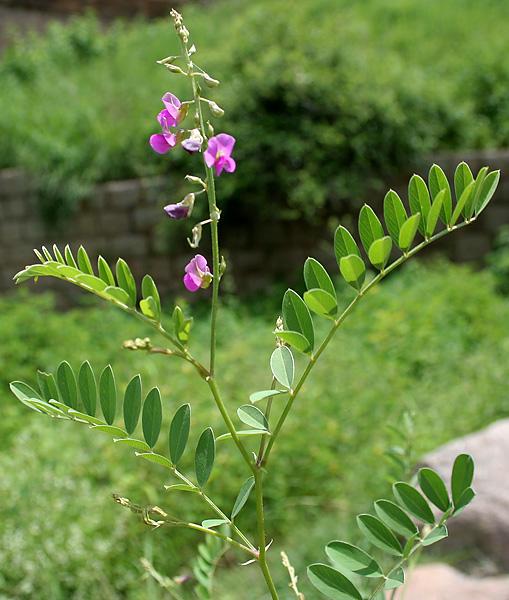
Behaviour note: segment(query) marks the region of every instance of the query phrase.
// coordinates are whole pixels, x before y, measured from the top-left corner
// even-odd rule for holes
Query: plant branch
[[[286,420],[295,400],[317,361],[332,339],[340,326],[353,310],[363,296],[372,288],[391,272],[421,250],[433,242],[443,237],[450,232],[457,230],[475,221],[476,217],[470,220],[463,222],[450,228],[446,228],[433,236],[423,241],[392,263],[378,274],[362,288],[339,317],[335,320],[330,330],[314,354],[312,354],[307,365],[295,387],[292,391],[267,445],[262,464],[266,465],[275,442]]]

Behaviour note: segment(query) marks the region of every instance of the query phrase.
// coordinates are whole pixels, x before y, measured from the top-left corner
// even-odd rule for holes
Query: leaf
[[[142,384],[140,375],[136,375],[131,379],[126,388],[124,396],[123,408],[124,420],[126,431],[130,434],[132,434],[136,428],[140,416],[142,401]]]
[[[126,291],[121,288],[117,287],[110,286],[105,288],[104,292],[116,301],[126,306],[130,306],[131,301],[129,296]]]
[[[195,456],[195,470],[198,484],[201,488],[205,486],[210,476],[213,466],[215,458],[215,441],[213,431],[209,426],[200,436],[197,446]]]
[[[340,568],[366,577],[383,577],[383,572],[379,564],[369,554],[357,547],[346,542],[340,541],[333,541],[326,545],[326,553],[330,560]]]
[[[458,502],[462,495],[472,484],[474,473],[474,463],[472,457],[467,454],[460,454],[455,460],[452,471],[451,484],[452,497],[454,506],[456,507]]]
[[[278,346],[273,352],[270,359],[270,367],[273,375],[276,380],[287,389],[291,388],[293,383],[295,366],[294,363],[294,359],[291,350],[285,346]]]
[[[336,293],[334,285],[328,273],[321,263],[314,258],[308,257],[304,264],[304,279],[308,290],[318,288],[328,292],[331,296],[335,297]]]
[[[442,205],[440,215],[441,220],[447,225],[450,221],[452,213],[452,201],[450,185],[444,172],[438,165],[434,164],[430,169],[428,177],[428,181],[432,199],[435,200],[438,194],[443,190],[445,191],[442,201]]]
[[[55,244],[53,244],[53,250],[56,261],[62,264],[65,264],[65,260],[57,245]]]
[[[144,298],[152,297],[155,303],[156,309],[156,318],[160,320],[161,310],[161,305],[160,296],[156,285],[153,279],[150,275],[145,275],[142,281],[142,294]]]
[[[243,405],[237,409],[237,413],[240,420],[244,423],[258,430],[268,430],[268,423],[266,418],[263,412],[255,406],[251,405]]]
[[[57,368],[56,379],[60,395],[64,403],[71,408],[78,409],[78,390],[75,376],[71,366],[67,361],[63,361]]]
[[[405,582],[405,575],[404,570],[400,567],[398,567],[392,571],[388,574],[387,579],[384,585],[384,590],[390,590],[398,588],[402,586]]]
[[[126,437],[125,431],[118,427],[110,425],[100,424],[92,424],[90,429],[97,430],[119,438]]]
[[[439,509],[444,512],[448,510],[450,506],[450,499],[445,484],[437,472],[429,468],[421,468],[418,473],[418,479],[420,487],[427,498]]]
[[[316,563],[308,566],[307,571],[308,577],[313,586],[328,598],[332,600],[362,600],[362,596],[354,585],[341,573],[335,569],[325,564]]]
[[[185,484],[172,484],[174,485],[164,486],[167,491],[182,491],[194,493],[199,493],[199,489],[195,487]]]
[[[67,264],[72,267],[77,268],[77,264],[75,260],[69,245],[66,245],[64,251],[65,259]]]
[[[270,436],[271,435],[269,431],[265,430],[257,429],[252,430],[237,430],[235,435],[242,437],[248,437],[262,435],[266,435]],[[221,435],[216,438],[216,442],[227,440],[232,438],[231,433],[226,433]]]
[[[467,488],[460,497],[455,505],[454,515],[458,515],[475,497],[475,491],[471,488]]]
[[[193,319],[191,318],[185,319],[182,309],[178,306],[176,306],[173,312],[172,319],[173,324],[176,337],[183,343],[187,343],[189,340],[191,328],[193,323]]]
[[[116,443],[122,445],[126,445],[134,448],[138,450],[142,450],[144,452],[150,452],[150,448],[144,441],[132,438],[119,438],[112,440]]]
[[[39,388],[42,396],[46,401],[55,400],[59,400],[59,395],[57,386],[53,375],[49,373],[38,371],[37,376]]]
[[[424,546],[428,546],[440,541],[448,537],[448,531],[447,526],[443,525],[434,529],[423,539],[422,544]]]
[[[474,180],[470,167],[464,162],[460,162],[456,168],[454,178],[455,193],[457,202],[459,202],[461,197],[466,189]]]
[[[431,206],[431,202],[429,192],[425,182],[420,176],[415,174],[410,178],[408,189],[408,198],[411,212],[415,215],[418,213],[422,216],[419,222],[419,230],[423,236],[424,235],[427,218]]]
[[[498,186],[500,178],[500,171],[498,170],[490,173],[486,176],[481,187],[480,192],[477,198],[476,198],[474,210],[475,214],[478,215],[484,210],[492,198]]]
[[[385,234],[381,223],[371,207],[366,204],[364,204],[360,211],[358,225],[360,237],[366,253],[368,253],[371,246],[375,240],[382,238]]]
[[[366,269],[364,262],[359,256],[352,254],[341,258],[340,263],[340,270],[341,274],[347,283],[358,290],[360,290],[364,281]]]
[[[148,297],[140,301],[140,308],[142,313],[149,318],[153,320],[159,320],[159,314],[155,300],[152,296],[148,296]]]
[[[389,259],[391,253],[392,247],[392,240],[390,236],[384,236],[384,237],[374,241],[369,249],[368,255],[369,259],[373,266],[374,266],[380,270],[383,270],[387,263]]]
[[[380,520],[378,518],[368,514],[362,514],[357,516],[357,523],[363,534],[372,544],[390,554],[397,556],[402,556],[403,551],[400,543],[390,529]]]
[[[136,284],[134,278],[130,269],[126,262],[123,259],[119,258],[116,265],[116,274],[119,287],[123,289],[127,294],[129,298],[129,305],[133,307],[136,303],[137,297]]]
[[[398,534],[406,537],[410,537],[418,533],[418,529],[414,523],[406,513],[396,504],[388,500],[381,499],[375,502],[374,507],[379,518],[391,529]]]
[[[88,255],[84,247],[80,246],[78,250],[77,257],[78,266],[81,272],[88,274],[94,275],[93,269]]]
[[[188,441],[190,429],[191,408],[190,404],[183,404],[176,412],[171,422],[169,434],[169,449],[171,460],[175,465],[178,463],[184,452]]]
[[[236,499],[233,507],[231,515],[231,519],[234,519],[240,512],[246,503],[253,488],[255,484],[255,479],[253,475],[247,479],[242,486]]]
[[[287,343],[297,350],[303,353],[307,353],[310,349],[310,345],[308,340],[301,333],[292,331],[275,331],[275,334],[283,341]]]
[[[399,503],[410,513],[425,523],[434,524],[435,522],[434,516],[431,509],[425,499],[419,491],[410,485],[404,482],[398,482],[393,485],[393,491]]]
[[[117,396],[115,379],[113,371],[110,365],[107,365],[101,374],[99,384],[99,392],[101,408],[106,422],[111,425],[115,419],[116,409],[116,404]]]
[[[287,393],[286,389],[285,391],[281,390],[274,389],[270,390],[257,391],[251,394],[249,398],[251,403],[255,404],[256,403],[268,398]]]
[[[336,297],[321,289],[317,288],[305,292],[303,296],[305,302],[309,309],[321,316],[332,319],[337,312],[338,306]]]
[[[221,526],[229,523],[228,522],[228,521],[224,519],[207,519],[203,521],[202,522],[201,526],[207,529],[210,529]]]
[[[429,211],[425,229],[427,239],[434,234],[440,213],[443,207],[443,203],[445,198],[446,192],[445,190],[441,190],[436,196],[433,201],[430,211]]]
[[[450,222],[450,226],[454,226],[461,215],[464,211],[467,204],[470,200],[473,190],[474,186],[474,182],[471,182],[464,190],[454,209]]]
[[[100,278],[109,286],[116,286],[116,282],[111,269],[106,260],[102,256],[98,256],[98,273]]]
[[[342,226],[340,226],[335,230],[334,243],[334,247],[336,259],[339,267],[341,258],[353,254],[360,257],[361,255],[357,244],[348,230]]]
[[[164,467],[168,469],[173,470],[173,466],[169,460],[169,459],[162,455],[152,452],[145,452],[141,453],[135,452],[135,456],[144,458],[144,459]]]
[[[85,361],[81,365],[78,376],[78,382],[81,400],[87,414],[93,416],[96,414],[97,393],[97,386],[93,370],[89,362]]]
[[[400,248],[403,252],[407,252],[411,247],[418,229],[421,217],[418,212],[407,219],[401,228],[399,237],[398,244]]]
[[[41,411],[28,402],[32,399],[40,399],[36,391],[28,385],[23,382],[19,381],[15,381],[8,384],[12,392],[17,398],[21,402],[33,410],[36,410],[37,413]]]
[[[489,170],[488,167],[482,167],[479,171],[475,180],[474,181],[474,187],[471,195],[464,209],[464,215],[466,220],[470,220],[474,214],[477,205],[477,201],[480,195],[483,184]]]
[[[159,389],[156,387],[151,389],[147,395],[143,406],[142,423],[143,435],[148,445],[152,448],[155,446],[160,433],[162,418],[162,406],[160,393]]]
[[[283,298],[282,307],[283,317],[285,325],[285,329],[298,332],[302,334],[308,340],[311,351],[314,346],[314,329],[310,313],[306,305],[300,296],[295,291],[288,289],[285,293]]]
[[[75,279],[81,287],[85,287],[93,291],[98,292],[103,292],[107,287],[106,283],[101,279],[93,275],[85,274],[80,274],[75,277]],[[71,267],[64,267],[65,269],[69,269]]]
[[[408,217],[406,210],[398,194],[394,190],[389,190],[384,199],[384,217],[387,229],[394,243],[398,244],[399,238],[399,234],[401,227]]]

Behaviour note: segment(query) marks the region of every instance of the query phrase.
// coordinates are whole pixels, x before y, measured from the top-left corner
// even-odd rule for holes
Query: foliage
[[[390,173],[435,148],[507,145],[507,37],[503,28],[505,14],[499,3],[454,0],[438,5],[409,0],[353,3],[342,0],[305,0],[289,5],[288,0],[227,0],[204,8],[186,7],[186,16],[202,46],[207,48],[206,65],[226,81],[216,96],[229,109],[224,122],[237,135],[240,176],[225,183],[223,193],[226,220],[233,224],[240,217],[313,219],[343,209]],[[145,68],[150,61],[176,51],[168,41],[167,22],[118,24],[104,32],[91,15],[64,25],[53,25],[46,36],[23,38],[1,58],[0,75],[6,82],[0,97],[0,166],[20,165],[37,176],[42,210],[49,219],[69,212],[77,198],[84,196],[93,182],[170,172],[166,162],[150,157],[146,141],[153,128],[146,110],[165,87],[164,73]],[[171,173],[188,171],[179,158],[171,166]],[[457,50],[450,53],[449,40],[454,38]],[[176,80],[174,90],[178,93],[184,82]],[[270,203],[259,203],[259,198],[272,198]]]

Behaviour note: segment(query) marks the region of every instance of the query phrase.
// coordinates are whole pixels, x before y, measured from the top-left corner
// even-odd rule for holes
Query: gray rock
[[[470,577],[447,565],[439,564],[432,564],[419,567],[410,575],[407,583],[396,593],[395,600],[443,600],[457,599],[462,600],[509,600],[509,576],[482,578]],[[390,594],[386,597],[391,598]]]
[[[423,463],[437,471],[448,482],[454,460],[458,454],[467,453],[473,456],[475,463],[475,473],[473,486],[477,493],[477,498],[457,517],[448,522],[450,537],[440,545],[445,549],[479,550],[506,571],[509,567],[509,418],[497,422],[485,429],[456,440],[443,446],[425,457]]]

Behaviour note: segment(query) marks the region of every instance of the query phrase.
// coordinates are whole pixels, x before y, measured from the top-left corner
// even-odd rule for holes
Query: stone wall
[[[146,273],[152,274],[163,291],[181,290],[182,268],[194,252],[184,244],[179,245],[179,254],[165,250],[156,229],[165,218],[161,209],[168,197],[169,181],[163,178],[111,182],[98,185],[89,199],[82,201],[76,212],[65,224],[65,234],[56,226],[46,226],[37,211],[37,199],[31,179],[19,170],[0,170],[0,291],[12,289],[12,276],[25,265],[34,262],[32,249],[47,245],[69,243],[74,250],[82,243],[93,257],[100,253],[112,264],[119,255],[128,261],[138,279]],[[228,262],[228,282],[244,292],[257,291],[271,281],[286,281],[299,278],[302,265],[307,256],[313,255],[333,268],[334,260],[330,244],[331,235],[325,226],[313,228],[301,223],[268,223],[263,226],[240,222],[234,230],[224,230],[222,238]],[[503,175],[499,189],[489,208],[476,224],[455,235],[448,236],[434,246],[434,250],[442,251],[456,261],[480,261],[490,248],[500,225],[509,224],[509,151],[450,154],[435,158],[451,177],[456,164],[464,157],[475,171],[485,164],[493,168],[501,168]],[[374,207],[380,212],[383,194],[379,194]],[[406,198],[406,189],[393,182],[393,186]],[[427,161],[419,171],[426,172],[431,161]],[[406,174],[400,181],[409,180]]]

